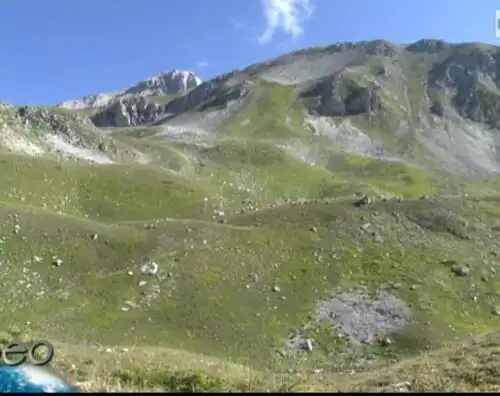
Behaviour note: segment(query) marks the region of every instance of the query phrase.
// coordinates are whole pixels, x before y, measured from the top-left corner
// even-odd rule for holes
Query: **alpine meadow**
[[[500,391],[500,153],[500,47],[478,43],[453,44],[437,40],[422,40],[406,45],[381,40],[337,43],[326,47],[304,49],[203,81],[191,71],[169,70],[118,91],[95,94],[51,107],[0,104],[0,261],[3,338],[49,339],[57,350],[53,366],[86,391],[436,391]]]

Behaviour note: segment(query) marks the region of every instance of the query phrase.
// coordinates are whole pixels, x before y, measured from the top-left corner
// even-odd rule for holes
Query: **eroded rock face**
[[[380,96],[380,87],[374,83],[369,85],[363,85],[343,75],[341,72],[330,78],[327,78],[312,86],[305,90],[301,95],[310,111],[314,112],[319,115],[328,117],[353,115],[367,113],[380,110],[382,109],[382,102]]]
[[[151,124],[163,117],[175,115],[195,109],[199,111],[214,109],[219,109],[226,106],[230,101],[237,100],[245,96],[249,93],[252,83],[248,81],[238,82],[230,81],[232,74],[227,74],[214,79],[197,86],[186,94],[163,105],[156,104],[146,97],[135,95],[120,99],[112,103],[96,114],[92,116],[92,120],[96,126],[103,127],[122,127]]]
[[[240,99],[249,93],[253,83],[249,81],[231,81],[232,74],[227,74],[202,84],[183,96],[168,103],[165,107],[165,112],[171,114],[178,114],[202,105],[198,110],[205,110],[211,108],[225,107],[229,101]]]
[[[154,76],[141,81],[131,87],[117,91],[94,94],[86,96],[80,99],[66,101],[58,105],[59,107],[71,109],[101,108],[112,104],[120,99],[125,99],[134,96],[144,96],[142,97],[153,96],[183,94],[201,84],[201,79],[192,72],[180,70],[173,70],[162,72]]]
[[[162,106],[147,100],[143,97],[131,97],[126,99],[120,99],[102,111],[92,116],[92,121],[97,125],[103,127],[121,127],[132,126],[154,122],[156,119],[163,111]]]
[[[192,89],[201,84],[201,79],[192,72],[175,70],[164,72],[140,82],[128,89],[123,93],[128,94],[140,94],[144,96],[155,95],[167,95],[183,93],[187,92]]]
[[[500,104],[498,87],[500,83],[500,51],[496,51],[464,46],[460,51],[456,50],[451,52],[445,60],[434,64],[430,70],[427,83],[428,91],[446,93],[451,103],[461,116],[477,123],[483,123],[492,128],[500,128]],[[435,99],[431,111],[440,115],[436,110],[437,104]]]
[[[16,116],[25,123],[34,123],[40,126],[44,129],[49,129],[56,132],[61,133],[69,137],[73,137],[75,134],[75,126],[87,125],[86,126],[92,125],[87,117],[81,116],[77,114],[58,114],[53,111],[37,106],[24,106],[17,109]]]

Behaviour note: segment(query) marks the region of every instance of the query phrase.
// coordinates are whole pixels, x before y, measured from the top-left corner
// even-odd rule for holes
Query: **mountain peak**
[[[88,95],[79,99],[65,101],[59,104],[58,107],[70,109],[74,109],[97,108],[105,106],[121,98],[129,97],[133,95],[143,96],[151,96],[172,95],[185,93],[191,89],[201,84],[202,80],[192,71],[175,69],[163,71],[143,80],[127,88],[121,90]]]

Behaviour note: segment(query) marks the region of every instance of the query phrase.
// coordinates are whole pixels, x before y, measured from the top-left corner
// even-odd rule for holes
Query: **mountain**
[[[341,43],[298,51],[236,70],[181,88],[166,88],[162,77],[118,93],[107,103],[88,100],[84,108],[0,105],[0,275],[2,279],[0,320],[4,323],[5,339],[50,339],[58,352],[54,367],[90,391],[395,391],[499,391],[496,375],[500,367],[493,350],[498,347],[500,250],[499,104],[500,47],[477,43],[454,44],[432,39],[405,45],[379,40]]]
[[[190,71],[172,70],[160,73],[154,76],[141,81],[131,87],[117,91],[101,93],[86,96],[80,99],[66,101],[58,105],[58,107],[69,109],[83,109],[106,106],[118,100],[134,96],[158,96],[182,94],[197,86],[201,83],[201,79]]]
[[[476,43],[452,44],[436,40],[421,40],[410,45],[398,45],[384,41],[335,44],[327,47],[306,49],[220,76],[199,85],[184,95],[161,103],[150,97],[131,98],[104,106],[91,118],[98,127],[153,125],[162,125],[175,131],[179,128],[208,132],[218,129],[230,118],[233,128],[248,136],[260,134],[279,124],[283,135],[296,136],[299,129],[302,136],[317,135],[328,137],[332,144],[353,153],[384,158],[427,167],[434,170],[478,176],[497,174],[500,169],[498,149],[499,145],[499,68],[500,52],[498,47]],[[242,126],[242,112],[235,110],[240,105],[246,111],[269,113],[269,108],[278,111],[264,121],[252,122]],[[308,125],[308,135],[303,128],[303,123]]]

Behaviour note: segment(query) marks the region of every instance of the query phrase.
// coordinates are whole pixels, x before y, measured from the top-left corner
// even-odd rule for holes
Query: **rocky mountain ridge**
[[[189,95],[189,100],[183,97],[175,99],[162,108],[147,107],[142,100],[137,101],[138,112],[144,111],[156,115],[143,117],[130,125],[146,124],[162,114],[177,114],[207,102],[225,102],[223,90],[230,85],[236,86],[245,82],[260,79],[296,86],[300,97],[309,98],[319,93],[324,97],[310,109],[321,115],[340,116],[382,110],[381,96],[385,83],[406,72],[402,68],[412,68],[411,59],[404,58],[417,56],[426,66],[421,84],[426,90],[426,100],[431,102],[426,110],[437,116],[442,115],[445,90],[454,94],[448,98],[463,116],[475,122],[485,122],[495,127],[496,107],[487,111],[482,109],[481,102],[488,101],[492,91],[498,91],[498,72],[500,53],[498,47],[479,44],[452,44],[437,40],[423,40],[404,46],[380,40],[366,42],[340,43],[321,48],[305,49],[220,76],[204,83],[193,84],[190,88],[199,87]],[[151,91],[134,88],[125,93],[143,92],[142,96],[149,96]],[[121,106],[111,103],[111,112],[124,110],[127,106]],[[96,125],[101,126],[102,117],[96,117]],[[286,77],[296,71],[294,79]],[[371,87],[364,87],[368,81],[372,82]],[[235,98],[233,88],[231,100]],[[242,90],[241,97],[248,91]],[[135,87],[143,87],[143,82]],[[304,66],[301,71],[297,66]]]
[[[289,120],[284,128],[290,131],[303,129],[306,124],[313,134],[327,136],[333,144],[351,152],[369,156],[382,151],[387,154],[384,158],[398,159],[404,162],[429,166],[443,170],[478,176],[495,175],[500,169],[500,47],[478,43],[453,44],[438,40],[423,40],[407,45],[401,45],[382,40],[340,43],[324,47],[304,49],[222,75],[198,85],[187,92],[160,103],[151,96],[130,96],[101,108],[92,115],[92,121],[99,127],[116,127],[162,125],[171,130],[179,131],[216,134],[236,115],[262,101],[263,90],[274,99],[259,111],[275,121],[284,117]],[[272,113],[276,103],[282,103],[282,113]]]
[[[308,157],[308,162],[320,164],[329,154],[323,150],[337,150],[425,167],[432,171],[455,173],[476,177],[486,177],[500,173],[500,47],[478,43],[453,44],[438,40],[423,40],[407,45],[401,45],[382,40],[339,43],[324,47],[304,49],[223,74],[204,82],[189,72],[172,71],[160,74],[117,93],[102,93],[78,102],[64,102],[59,108],[87,115],[97,128],[153,127],[155,139],[177,139],[191,136],[257,138],[264,135],[273,138],[279,136],[301,153],[298,158]],[[322,154],[311,143],[311,138],[326,138],[329,144],[321,144]]]
[[[63,101],[58,107],[69,109],[79,109],[98,108],[113,104],[121,99],[126,99],[137,96],[140,97],[151,96],[172,95],[185,93],[191,89],[201,84],[201,80],[197,75],[190,71],[176,70],[172,70],[162,72],[156,75],[141,81],[128,88],[116,91],[100,93],[89,95],[79,99]]]

